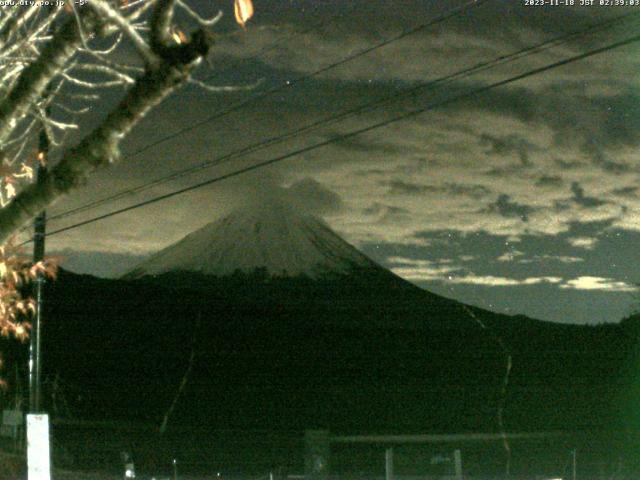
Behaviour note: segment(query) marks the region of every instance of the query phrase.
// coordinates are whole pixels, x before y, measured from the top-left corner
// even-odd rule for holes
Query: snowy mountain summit
[[[290,276],[305,275],[311,278],[317,278],[333,274],[345,274],[356,268],[370,268],[381,269],[378,265],[334,233],[323,221],[313,216],[296,212],[293,208],[280,204],[267,204],[242,208],[188,235],[181,240],[153,255],[127,274],[125,278],[137,278],[147,275],[157,275],[170,272],[195,272],[208,275],[223,276],[238,272],[251,273],[264,268],[268,274],[276,276]]]

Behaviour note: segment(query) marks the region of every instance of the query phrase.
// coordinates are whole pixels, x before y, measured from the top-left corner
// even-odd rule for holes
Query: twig
[[[199,24],[206,27],[210,27],[216,24],[220,21],[223,16],[223,12],[219,11],[214,17],[208,19],[204,18],[192,9],[184,2],[180,0],[177,0],[177,4],[190,16]]]
[[[75,18],[70,18],[57,32],[52,40],[46,45],[37,61],[25,68],[9,93],[0,103],[0,144],[4,143],[11,134],[18,123],[26,114],[30,107],[39,99],[51,80],[60,72],[65,64],[75,53],[81,42],[80,33]]]
[[[209,40],[204,32],[196,31],[187,44],[165,48],[162,64],[156,69],[148,70],[135,83],[120,102],[97,128],[90,133],[76,146],[65,151],[59,163],[52,169],[44,182],[27,186],[18,195],[10,205],[0,211],[0,243],[5,242],[13,231],[17,230],[34,216],[34,212],[40,212],[59,197],[82,185],[90,173],[119,159],[120,142],[145,115],[168,95],[186,82],[192,71],[209,51]],[[0,134],[2,133],[2,125],[0,121]],[[0,120],[2,112],[0,107]]]
[[[143,59],[146,64],[150,66],[156,66],[160,60],[156,54],[152,50],[146,42],[138,33],[132,25],[131,22],[124,17],[115,9],[104,0],[91,0],[88,4],[109,21],[113,23],[130,39],[137,51]]]
[[[253,90],[259,86],[265,80],[260,79],[255,82],[251,84],[245,85],[230,85],[222,86],[210,85],[197,79],[191,78],[187,82],[197,86],[209,92],[216,93],[229,92],[248,91]]]
[[[152,13],[150,21],[150,39],[151,47],[155,53],[160,53],[171,44],[171,28],[176,0],[158,0],[157,4]]]

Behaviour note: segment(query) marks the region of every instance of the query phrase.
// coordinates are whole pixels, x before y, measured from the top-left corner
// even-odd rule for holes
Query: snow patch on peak
[[[330,274],[345,274],[356,268],[382,268],[334,233],[322,220],[307,214],[300,214],[286,204],[269,201],[259,205],[253,205],[234,212],[188,235],[180,241],[145,260],[125,277],[131,278],[180,271],[189,271],[209,275],[224,276],[238,271],[250,273],[258,269],[265,269],[270,275],[289,276],[305,275],[315,279]]]

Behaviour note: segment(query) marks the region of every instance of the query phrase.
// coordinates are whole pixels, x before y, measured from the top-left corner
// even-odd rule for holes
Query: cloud
[[[387,194],[392,195],[403,196],[431,194],[446,194],[452,196],[465,196],[475,198],[481,198],[489,194],[490,190],[486,186],[477,184],[461,184],[453,182],[445,183],[441,185],[425,185],[396,179],[394,180],[381,182],[383,185],[388,186]]]
[[[379,224],[387,224],[397,222],[405,222],[410,218],[409,211],[404,208],[391,205],[388,205],[375,202],[372,206],[365,209],[363,213],[368,216],[374,217]]]
[[[445,191],[455,196],[458,195],[466,196],[477,199],[484,197],[490,193],[490,188],[484,185],[471,184],[447,183],[444,187]]]
[[[401,180],[390,180],[382,183],[388,186],[387,194],[392,195],[420,195],[429,192],[433,192],[439,189],[435,187],[430,185],[422,185],[410,182],[406,182]]]
[[[547,83],[538,88],[533,85],[524,86],[520,83],[509,88],[492,90],[471,101],[457,102],[445,107],[450,110],[474,109],[486,113],[499,113],[530,125],[534,129],[548,129],[551,135],[554,148],[576,148],[590,164],[606,172],[617,175],[631,171],[633,163],[620,153],[631,147],[637,147],[640,143],[640,116],[634,113],[640,111],[640,96],[637,92],[637,85],[626,81],[616,82],[614,95],[598,92],[586,92],[584,85],[586,80],[583,75],[568,79],[550,76]],[[527,160],[537,147],[537,142],[532,141],[531,134],[519,136],[490,134],[484,136],[485,141],[496,146],[492,153],[506,152],[524,155],[521,159]],[[572,165],[575,161],[569,161],[566,166]]]
[[[407,278],[452,284],[518,286],[545,284],[560,285],[560,277],[577,278],[586,273],[608,277],[607,269],[590,269],[607,243],[599,231],[575,231],[572,226],[599,219],[629,230],[640,230],[640,197],[637,193],[637,153],[640,142],[639,50],[626,47],[479,94],[297,157],[168,202],[136,211],[78,233],[67,245],[80,249],[143,253],[161,248],[220,216],[243,201],[261,201],[271,195],[292,203],[299,209],[324,216],[331,226],[353,244],[429,246],[421,255],[432,255],[433,248],[443,248],[437,261],[398,263],[393,268]],[[302,81],[296,78],[326,67],[443,12],[442,2],[389,2],[374,0],[358,3],[358,18],[349,13],[347,2],[335,3],[337,19],[316,29],[310,27],[327,16],[321,1],[297,0],[297,8],[258,9],[254,25],[241,34],[223,35],[214,47],[216,82],[243,83],[264,77],[265,83],[250,95],[261,95],[287,79],[292,83],[282,91],[250,102],[240,112],[176,138],[175,142],[145,153],[139,162],[124,162],[96,178],[82,200],[91,200],[132,184],[211,159],[390,96],[398,100],[331,123],[283,143],[166,186],[157,188],[159,194],[263,160],[420,108],[604,44],[608,39],[591,35],[483,72],[420,90],[399,100],[405,90],[593,23],[612,12],[599,9],[569,9],[561,15],[549,15],[548,9],[526,9],[519,2],[486,2],[482,8],[384,47]],[[125,146],[131,151],[170,132],[198,123],[244,98],[239,94],[203,95],[187,87],[144,120]],[[432,233],[452,231],[453,239],[491,237],[481,248],[471,245],[458,251],[453,241],[437,243]],[[505,238],[529,239],[510,254],[503,251]],[[571,247],[588,250],[582,260]],[[461,252],[474,257],[464,263]],[[281,41],[290,34],[296,41]]]
[[[557,262],[567,264],[582,262],[585,260],[579,257],[565,255],[535,254],[527,258],[524,252],[516,250],[505,252],[505,253],[496,258],[497,261],[502,262],[515,262],[521,264],[527,264],[547,262]]]
[[[537,179],[535,185],[539,187],[546,187],[557,188],[562,186],[564,182],[561,176],[557,175],[543,175]]]
[[[558,262],[566,264],[570,264],[574,263],[585,262],[584,258],[577,257],[573,256],[563,255],[554,255],[544,254],[542,255],[536,255],[530,260],[531,262],[538,261],[538,262],[545,261]]]
[[[638,197],[638,193],[639,187],[635,186],[630,186],[626,187],[618,188],[612,191],[612,194],[616,196],[633,198],[637,198]]]
[[[439,267],[428,267],[398,267],[392,268],[392,271],[403,278],[412,281],[438,281],[450,284],[462,284],[497,287],[505,287],[528,286],[540,284],[558,284],[562,281],[561,277],[548,276],[540,277],[531,277],[520,279],[490,275],[477,275],[473,274],[459,275],[455,275],[457,268],[443,266]]]
[[[572,246],[577,248],[581,248],[586,250],[590,250],[594,249],[598,242],[598,238],[586,237],[571,237],[567,238],[567,242]]]
[[[464,268],[458,266],[450,259],[440,259],[436,261],[394,256],[387,258],[387,263],[392,265],[391,270],[401,277],[411,281],[437,281],[452,284],[464,284],[486,286],[527,286],[541,284],[558,284],[562,281],[562,277],[552,276],[546,276],[519,278],[491,275],[481,275],[465,272]]]
[[[105,278],[116,278],[120,276],[130,269],[132,265],[142,261],[145,257],[141,255],[134,255],[126,253],[116,253],[96,251],[87,251],[85,252],[67,249],[62,251],[53,251],[49,254],[61,258],[61,265],[64,269],[81,274],[90,274]]]
[[[583,166],[583,162],[576,160],[568,160],[561,158],[555,158],[554,160],[555,166],[559,167],[563,171],[569,170],[573,170]],[[561,179],[561,176],[556,177]]]
[[[308,73],[325,67],[349,55],[360,52],[410,30],[414,32],[398,41],[389,42],[383,47],[323,73],[325,77],[337,79],[421,81],[443,72],[451,71],[451,59],[464,60],[471,65],[511,53],[526,45],[530,45],[567,32],[591,26],[603,17],[604,9],[597,8],[565,10],[561,15],[549,15],[546,8],[530,9],[521,3],[499,2],[469,7],[465,13],[428,28],[419,28],[423,24],[466,2],[427,2],[412,0],[400,3],[384,1],[338,2],[331,5],[331,12],[342,13],[320,28],[313,28],[320,10],[327,7],[321,2],[297,1],[295,11],[304,12],[303,16],[291,14],[292,8],[268,8],[261,14],[257,12],[254,26],[241,35],[224,36],[218,40],[215,50],[236,58],[258,60],[270,66],[301,73]],[[536,59],[550,60],[580,52],[603,40],[594,34],[567,40],[553,49],[547,49],[534,56],[521,58],[520,63],[527,67],[541,62]],[[587,68],[582,65],[566,66],[559,75],[584,74],[588,79],[603,78],[613,81],[610,62],[598,62],[598,68]],[[637,62],[627,61],[628,79]],[[295,36],[295,41],[281,42],[283,36]],[[278,42],[278,49],[268,48]],[[502,73],[512,68],[497,69]],[[490,69],[484,76],[495,74]],[[352,5],[358,5],[355,15]],[[265,49],[268,53],[255,55]],[[545,77],[537,83],[548,81]]]
[[[407,280],[412,281],[437,281],[451,278],[451,274],[460,270],[460,268],[452,265],[447,260],[446,262],[425,260],[400,257],[390,257],[386,260],[389,264],[394,265],[391,269],[394,273]]]
[[[392,142],[384,143],[380,139],[372,140],[364,140],[358,137],[350,137],[352,138],[341,139],[335,143],[341,148],[349,152],[355,152],[368,154],[371,153],[394,154],[398,154],[402,152],[406,153],[406,148],[404,149],[400,146]],[[339,137],[342,133],[340,132],[334,132],[334,133],[325,137],[328,140]]]
[[[587,290],[595,290],[619,292],[635,292],[639,290],[638,286],[632,285],[625,282],[603,277],[587,276],[581,276],[567,281],[560,285],[560,288],[564,289]]]
[[[313,178],[305,176],[295,180],[287,182],[279,172],[270,170],[253,175],[236,179],[226,185],[218,192],[224,195],[227,207],[225,212],[248,205],[271,203],[281,203],[289,205],[301,212],[322,216],[338,214],[343,211],[344,205],[341,196],[321,182]],[[216,219],[211,217],[211,221]]]
[[[557,284],[561,282],[563,278],[553,276],[531,277],[520,279],[487,275],[483,276],[470,274],[468,275],[447,279],[448,283],[461,284],[469,284],[487,286],[493,286],[497,287],[504,286],[528,286],[540,284]]]
[[[491,149],[485,152],[488,155],[508,156],[514,154],[519,158],[521,165],[525,167],[531,165],[530,154],[538,149],[536,146],[521,136],[516,134],[512,134],[501,136],[497,136],[484,133],[480,137],[480,141],[481,145],[489,145]]]
[[[495,259],[500,262],[511,262],[515,260],[516,258],[524,256],[525,254],[524,252],[516,250],[513,250],[506,252]]]
[[[599,143],[594,138],[587,138],[582,146],[582,150],[589,156],[593,164],[605,171],[615,174],[623,174],[629,172],[631,168],[629,164],[622,162],[613,160],[604,148],[605,146]]]
[[[489,212],[497,212],[502,216],[508,218],[520,218],[524,223],[528,221],[530,214],[535,210],[532,207],[512,201],[509,195],[505,194],[501,194],[494,203],[491,204],[488,209]]]
[[[340,196],[317,181],[311,178],[304,178],[285,189],[287,201],[296,206],[301,210],[318,215],[335,214],[340,212],[345,207]]]
[[[632,185],[631,174],[622,186],[623,177],[593,160],[595,147],[619,164],[634,165],[638,133],[629,127],[629,117],[639,106],[635,77],[623,73],[638,63],[621,63],[615,51],[605,60],[594,57],[581,66],[576,64],[486,93],[326,147],[260,171],[274,171],[275,185],[290,185],[307,177],[332,190],[334,197],[314,200],[306,208],[331,217],[328,223],[355,244],[368,241],[416,244],[418,232],[448,229],[469,233],[480,231],[515,236],[526,234],[554,235],[569,230],[571,222],[589,219],[618,219],[620,225],[634,225],[633,211],[640,209],[640,198],[617,195],[612,191]],[[494,22],[519,18],[519,28],[496,33],[474,28],[471,22],[458,22],[396,42],[330,71],[291,85],[286,91],[249,104],[242,115],[225,117],[225,123],[188,139],[189,155],[174,155],[171,165],[244,146],[246,142],[274,135],[387,96],[396,96],[419,83],[505,54],[580,25],[593,24],[599,14],[590,9],[582,15],[569,14],[546,25],[542,15],[503,5],[494,8],[487,5],[472,15]],[[241,35],[221,39],[217,48],[243,66],[240,73],[265,76],[268,83],[296,77],[326,66],[421,21],[406,11],[436,13],[443,8],[411,0],[402,8],[367,3],[367,15],[378,20],[365,25],[346,14],[325,30],[305,29],[307,18],[279,17],[270,12],[256,20],[259,26]],[[448,82],[377,110],[367,111],[282,145],[273,155],[286,152],[459,93],[582,50],[581,41],[568,44],[461,81]],[[184,111],[188,102],[177,103],[180,115],[165,115],[169,122],[197,121],[235,99],[222,96],[200,101],[196,118]],[[274,42],[284,31],[299,35],[296,43],[281,42],[280,48],[254,58],[249,67],[240,61]],[[320,16],[317,4],[308,7]],[[145,133],[157,127],[151,121]],[[389,19],[380,12],[395,12]],[[569,194],[566,185],[578,186]]]
[[[571,185],[571,190],[574,196],[573,201],[579,205],[585,208],[594,208],[605,204],[605,202],[594,197],[586,196],[584,193],[584,188],[577,182],[573,182]]]

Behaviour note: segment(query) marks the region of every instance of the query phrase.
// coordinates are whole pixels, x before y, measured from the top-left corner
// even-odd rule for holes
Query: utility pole
[[[41,332],[43,309],[43,300],[45,277],[43,273],[39,272],[35,280],[35,293],[36,310],[31,332],[29,358],[29,412],[26,417],[28,480],[51,480],[51,468],[49,426],[49,418],[47,414],[43,413],[41,389]],[[38,141],[38,162],[36,182],[40,184],[45,182],[50,141],[43,121]],[[33,260],[35,264],[44,259],[46,226],[46,212],[42,211],[34,220],[34,251]]]
[[[34,323],[32,327],[30,341],[29,376],[29,394],[30,400],[29,404],[31,413],[40,413],[42,408],[41,399],[41,329],[45,276],[39,272],[35,281],[35,293],[36,309]],[[44,260],[46,225],[46,211],[42,211],[34,220],[34,246],[33,259],[34,263]],[[39,134],[37,180],[38,184],[44,183],[47,173],[46,163],[48,159],[49,146],[50,142],[44,126]]]

